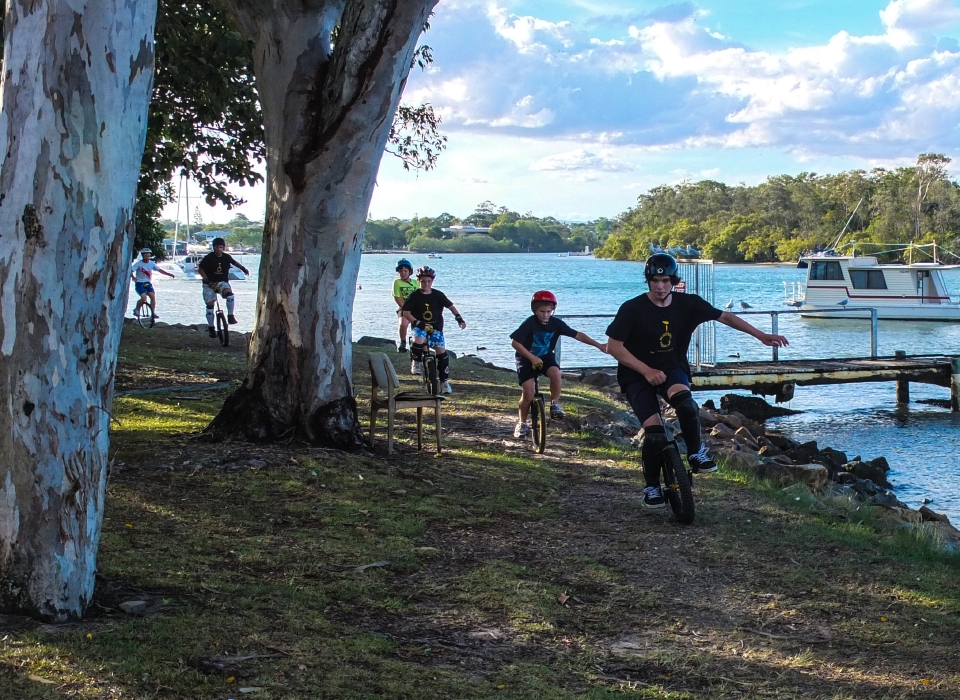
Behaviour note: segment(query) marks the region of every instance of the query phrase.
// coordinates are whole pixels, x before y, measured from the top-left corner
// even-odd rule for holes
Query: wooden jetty
[[[705,390],[746,389],[758,394],[775,396],[777,402],[791,399],[796,385],[802,386],[891,381],[897,382],[897,403],[909,402],[909,383],[913,382],[931,384],[951,388],[951,410],[960,412],[960,358],[944,356],[907,356],[899,351],[895,357],[850,358],[846,359],[818,359],[721,363],[711,366],[703,366],[693,371],[691,390]],[[606,366],[597,370],[616,371]]]
[[[897,403],[909,403],[909,383],[913,382],[931,384],[951,388],[951,410],[960,412],[960,359],[943,356],[909,356],[899,353],[891,357],[722,363],[709,367],[704,366],[693,372],[692,390],[749,389],[755,393],[774,396],[781,400],[790,400],[795,386],[827,385],[831,384],[893,381],[897,383]]]

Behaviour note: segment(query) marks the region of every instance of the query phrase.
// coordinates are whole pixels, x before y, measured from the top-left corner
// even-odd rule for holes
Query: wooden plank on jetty
[[[757,362],[719,363],[712,367],[704,367],[693,372],[692,388],[699,390],[716,390],[732,388],[755,389],[769,389],[788,384],[803,386],[849,383],[897,381],[902,382],[917,382],[950,387],[953,375],[951,358],[943,356],[894,357],[833,359]]]
[[[951,406],[954,411],[960,410],[960,359],[943,356],[907,356],[899,354],[895,357],[787,360],[754,362],[726,362],[693,370],[691,389],[696,390],[721,390],[744,389],[760,394],[791,397],[793,386],[805,386],[873,382],[897,382],[899,396],[908,400],[910,381],[951,388]],[[615,369],[608,367],[599,367],[588,370],[614,373]]]

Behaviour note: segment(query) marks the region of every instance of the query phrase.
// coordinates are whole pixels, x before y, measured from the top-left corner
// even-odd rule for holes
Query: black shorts
[[[684,384],[689,390],[690,380],[685,371],[678,369],[665,370],[666,381],[658,386],[651,385],[645,379],[641,379],[627,386],[624,393],[638,420],[643,423],[652,416],[660,413],[660,403],[658,397],[667,398],[667,390],[677,384]]]
[[[536,377],[545,375],[547,370],[552,367],[559,367],[555,354],[552,352],[547,355],[540,358],[543,363],[542,369],[535,370],[529,360],[523,357],[516,357],[516,365],[518,376],[519,384],[522,385],[527,381]]]

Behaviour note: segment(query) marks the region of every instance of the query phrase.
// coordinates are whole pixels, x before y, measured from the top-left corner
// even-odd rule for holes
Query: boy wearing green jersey
[[[398,308],[399,326],[398,330],[400,339],[400,344],[397,351],[403,353],[407,352],[406,338],[409,322],[402,314],[402,308],[405,302],[412,292],[419,289],[419,285],[411,279],[413,271],[411,261],[402,258],[398,263],[396,268],[399,278],[394,281],[393,288],[393,296]]]

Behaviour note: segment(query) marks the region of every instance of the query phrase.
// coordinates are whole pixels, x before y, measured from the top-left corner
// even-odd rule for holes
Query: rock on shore
[[[855,508],[864,505],[873,506],[880,517],[896,520],[905,527],[916,528],[946,551],[960,551],[960,531],[953,527],[946,515],[936,513],[928,508],[912,509],[897,498],[887,478],[890,467],[883,455],[866,461],[859,456],[849,458],[843,451],[828,447],[820,447],[816,441],[800,442],[766,429],[763,422],[768,418],[797,412],[771,406],[762,399],[735,395],[722,396],[720,411],[709,402],[699,409],[703,438],[714,456],[727,467],[753,473],[786,489],[804,489],[819,498]],[[641,447],[643,437],[642,427],[630,411],[623,411],[610,415],[595,412],[583,417],[577,427],[595,430],[619,444]],[[585,376],[573,377],[618,398],[622,398],[609,373],[597,371]],[[685,452],[674,411],[668,408],[662,412],[668,433],[673,435]]]

